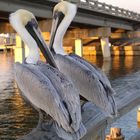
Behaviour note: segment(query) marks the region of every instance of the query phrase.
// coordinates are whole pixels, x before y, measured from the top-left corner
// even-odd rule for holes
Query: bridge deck
[[[140,14],[137,13],[132,11],[117,7],[118,6],[114,6],[103,3],[97,1],[91,0],[78,0],[80,1],[74,0],[68,0],[71,1],[77,1],[78,7],[82,9],[86,9],[86,10],[100,13],[108,15],[110,15],[126,19],[128,19],[136,21],[140,21]],[[25,1],[30,3],[34,3],[42,5],[48,5],[48,4],[52,7],[58,2],[61,0],[29,0],[31,1],[25,0],[21,0],[19,1],[25,2]]]
[[[88,0],[88,2],[80,1],[78,9],[78,12],[74,20],[75,23],[80,24],[88,25],[93,26],[106,26],[114,28],[120,28],[128,30],[133,30],[134,26],[136,26],[140,24],[140,14],[134,12],[128,11],[130,10],[125,10],[121,8],[109,5],[95,1],[91,0]],[[58,1],[59,0],[29,0],[31,1],[25,0],[10,0],[12,1],[6,0],[0,0],[0,11],[8,12],[9,13],[21,8],[23,8],[29,10],[35,14],[36,16],[44,18],[52,18],[52,10],[54,6]],[[7,17],[6,17],[7,19],[9,18]]]

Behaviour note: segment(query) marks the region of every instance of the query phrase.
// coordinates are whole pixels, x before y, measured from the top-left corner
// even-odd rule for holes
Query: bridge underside
[[[116,28],[121,28],[127,30],[133,30],[133,25],[137,24],[137,22],[135,21],[129,20],[124,18],[112,16],[113,15],[108,15],[104,13],[99,13],[95,11],[91,11],[84,9],[80,8],[79,7],[78,12],[73,22],[79,25],[87,26],[87,25],[92,27],[97,26],[102,26]],[[34,13],[37,17],[44,18],[52,18],[52,10],[56,2],[48,1],[47,1],[39,0],[41,1],[35,0],[26,1],[28,0],[10,0],[12,1],[6,0],[0,0],[0,10],[2,14],[0,14],[0,20],[7,20],[8,16],[9,13],[21,8],[22,9],[26,9]],[[4,11],[4,15],[3,13]]]
[[[73,48],[75,45],[76,40],[80,40],[80,46],[83,46],[83,52],[87,50],[87,46],[91,53],[86,53],[88,54],[99,55],[97,54],[102,55],[102,53],[105,53],[104,56],[106,56],[106,52],[107,51],[103,52],[103,50],[110,50],[109,49],[110,43],[114,46],[122,46],[134,44],[134,42],[138,42],[136,43],[139,44],[140,33],[137,31],[134,32],[134,25],[139,25],[139,22],[134,20],[126,19],[123,17],[119,17],[103,13],[100,13],[96,11],[91,11],[86,9],[78,8],[78,10],[77,14],[68,31],[64,39],[64,46],[68,46],[66,48],[67,53],[71,52],[77,48]],[[18,9],[26,9],[34,13],[37,18],[39,22],[41,29],[44,33],[46,41],[48,41],[50,36],[51,22],[53,8],[56,3],[56,2],[40,0],[29,0],[31,1],[25,0],[10,0],[12,1],[6,0],[0,0],[0,33],[13,33],[15,32],[11,27],[9,23],[8,18],[10,13],[15,11]],[[117,50],[124,50],[119,48],[115,48],[117,51],[117,53],[114,53],[114,49],[112,49],[113,53],[111,52],[113,55],[116,54],[122,54]],[[107,52],[107,56],[110,56],[109,52],[108,54]],[[132,38],[136,38],[135,40]]]

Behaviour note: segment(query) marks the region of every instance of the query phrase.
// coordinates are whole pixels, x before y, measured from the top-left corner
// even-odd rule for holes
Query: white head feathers
[[[35,19],[34,15],[30,12],[26,10],[21,9],[19,10],[18,10],[15,12],[11,14],[10,13],[9,19],[10,23],[12,26],[20,36],[24,42],[29,48],[29,54],[26,60],[27,64],[28,63],[36,64],[39,59],[39,52],[38,47],[35,41],[26,29],[25,26],[29,21],[34,18]]]

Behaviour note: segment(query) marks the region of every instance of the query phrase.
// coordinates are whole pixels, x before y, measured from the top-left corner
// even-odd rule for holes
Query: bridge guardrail
[[[86,9],[91,11],[95,11],[100,13],[104,13],[109,15],[118,16],[116,17],[121,17],[132,20],[136,21],[140,21],[140,14],[132,11],[117,7],[118,6],[115,6],[104,3],[94,0],[66,0],[68,1],[76,3],[78,3],[78,7],[81,8]],[[50,1],[58,2],[61,0],[52,0]]]
[[[99,2],[94,0],[80,0],[80,4],[79,7],[82,8],[95,11],[96,10],[98,12],[106,13],[107,14],[116,16],[121,17],[122,17],[133,20],[138,21],[140,21],[140,14],[132,11],[117,7],[118,6],[107,5],[109,4]]]

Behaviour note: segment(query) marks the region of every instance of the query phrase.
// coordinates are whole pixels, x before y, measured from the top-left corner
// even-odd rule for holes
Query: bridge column
[[[82,39],[76,39],[75,42],[75,54],[76,54],[80,56],[82,56],[83,53],[82,48],[83,44],[82,43]]]
[[[91,29],[88,34],[90,38],[91,37],[97,37],[101,39],[100,41],[101,43],[102,51],[104,59],[106,60],[110,59],[111,54],[110,51],[109,45],[109,41],[108,37],[111,36],[111,28],[109,27],[102,27],[95,29]]]
[[[15,56],[15,62],[19,62],[22,63],[24,61],[25,57],[25,51],[24,44],[19,35],[17,33],[16,36],[16,46],[14,50]]]
[[[109,38],[107,37],[101,37],[101,41],[100,39],[101,43],[101,45],[103,56],[105,60],[110,60],[111,56],[109,42]]]

